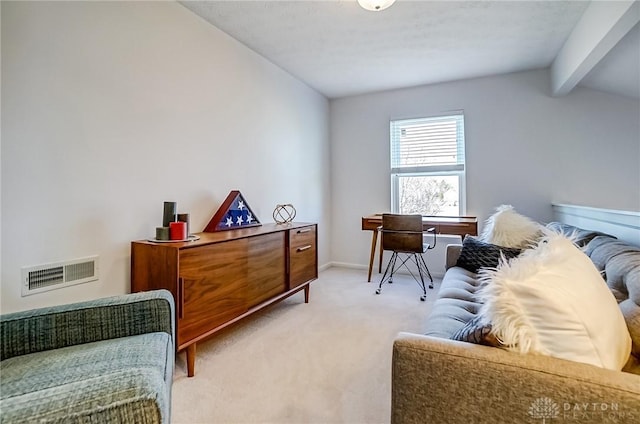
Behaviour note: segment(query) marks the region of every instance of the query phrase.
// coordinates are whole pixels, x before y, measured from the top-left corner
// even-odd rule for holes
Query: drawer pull
[[[301,229],[296,232],[299,234],[304,233],[311,232],[311,228],[307,228],[305,229]]]
[[[306,246],[301,247],[297,249],[297,252],[301,252],[309,249],[313,246],[310,245],[306,245]]]

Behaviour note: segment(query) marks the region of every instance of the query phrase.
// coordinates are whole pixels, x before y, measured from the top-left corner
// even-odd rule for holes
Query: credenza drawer
[[[307,245],[315,245],[316,241],[316,226],[308,226],[291,230],[290,229],[289,235],[290,239],[289,243],[290,247],[303,247]]]
[[[317,278],[317,245],[316,226],[308,226],[291,230],[289,234],[289,290],[304,283]]]
[[[435,231],[439,234],[461,234],[463,233],[472,235],[477,234],[477,227],[473,225],[469,224],[438,224]]]

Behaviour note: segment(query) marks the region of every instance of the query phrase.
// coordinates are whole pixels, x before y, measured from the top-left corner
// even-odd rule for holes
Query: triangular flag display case
[[[257,218],[242,195],[239,190],[232,190],[205,228],[203,232],[213,232],[258,226],[262,225]]]

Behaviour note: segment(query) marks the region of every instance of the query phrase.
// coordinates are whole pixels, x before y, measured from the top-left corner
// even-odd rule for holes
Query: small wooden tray
[[[147,241],[153,242],[156,243],[167,243],[186,242],[195,241],[200,239],[200,236],[194,235],[190,235],[187,239],[175,240],[158,240],[154,238],[147,239]]]

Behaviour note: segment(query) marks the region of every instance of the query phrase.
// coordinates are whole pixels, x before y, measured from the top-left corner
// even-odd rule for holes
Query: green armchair
[[[172,295],[167,290],[158,290],[1,315],[0,320],[1,355],[0,360],[0,423],[36,422],[93,423],[105,422],[170,423],[171,389],[175,356],[175,338],[174,303]]]

